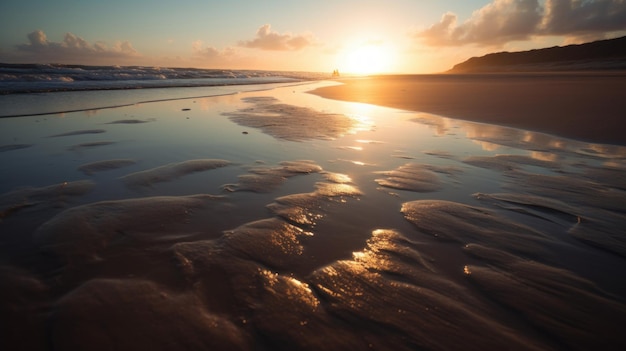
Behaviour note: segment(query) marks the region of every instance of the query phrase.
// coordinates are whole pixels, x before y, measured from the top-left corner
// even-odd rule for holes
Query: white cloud
[[[256,36],[253,40],[241,41],[239,42],[239,46],[250,48],[255,48],[264,50],[287,51],[295,51],[300,50],[308,46],[314,45],[315,41],[313,35],[308,33],[296,35],[289,33],[281,34],[271,30],[271,24],[265,24],[257,30]]]
[[[530,39],[537,36],[563,36],[570,40],[577,37],[594,38],[603,37],[612,32],[626,30],[626,0],[546,0],[543,6],[536,0],[495,0],[473,13],[467,21],[459,23],[456,15],[449,12],[443,15],[440,21],[423,30],[414,32],[412,36],[428,45],[435,46],[446,46],[472,44],[481,46],[486,45],[502,45],[512,41]]]
[[[33,62],[82,62],[89,60],[100,61],[105,58],[115,58],[119,59],[140,57],[141,56],[129,41],[117,42],[112,46],[108,46],[102,42],[98,42],[91,44],[84,39],[71,33],[66,33],[62,42],[57,42],[49,41],[45,33],[41,30],[37,30],[26,35],[30,43],[16,46],[18,52],[22,55],[32,59]]]

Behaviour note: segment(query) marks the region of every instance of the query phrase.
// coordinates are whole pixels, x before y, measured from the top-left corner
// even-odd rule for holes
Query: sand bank
[[[454,118],[542,132],[572,139],[600,143],[626,145],[626,135],[622,132],[626,121],[626,73],[613,73],[590,73],[554,74],[491,74],[469,75],[413,75],[379,76],[340,80],[344,84],[316,89],[312,93],[327,98],[373,104],[414,111],[426,112]]]

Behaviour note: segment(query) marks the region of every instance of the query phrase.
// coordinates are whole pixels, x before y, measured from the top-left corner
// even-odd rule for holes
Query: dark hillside
[[[626,70],[626,36],[614,39],[604,40],[584,44],[555,47],[519,52],[504,52],[488,54],[481,57],[473,57],[462,63],[456,64],[448,73],[515,72],[569,71],[610,70]]]

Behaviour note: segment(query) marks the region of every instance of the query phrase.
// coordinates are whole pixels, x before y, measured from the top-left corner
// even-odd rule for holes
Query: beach
[[[329,98],[374,104],[408,110],[426,112],[453,118],[506,126],[548,133],[572,139],[601,143],[626,145],[626,138],[623,132],[626,121],[624,114],[626,110],[626,73],[619,71],[601,72],[541,73],[448,74],[377,76],[341,80],[341,85],[318,89],[313,93]]]
[[[119,90],[113,102],[111,92],[57,92],[3,97],[19,117],[0,118],[0,334],[0,349],[41,350],[209,350],[620,350],[626,348],[622,327],[626,322],[626,180],[626,149],[620,113],[625,110],[624,80],[608,76],[433,76],[360,77],[338,81],[293,81],[231,87],[199,87]]]

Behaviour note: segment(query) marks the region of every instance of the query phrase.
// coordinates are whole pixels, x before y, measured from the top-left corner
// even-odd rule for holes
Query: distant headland
[[[518,52],[503,52],[493,53],[480,57],[473,57],[464,62],[457,64],[446,73],[478,73],[501,72],[544,72],[567,71],[593,71],[616,70],[626,70],[626,36],[618,38],[591,42],[583,44],[554,47]]]

